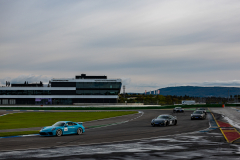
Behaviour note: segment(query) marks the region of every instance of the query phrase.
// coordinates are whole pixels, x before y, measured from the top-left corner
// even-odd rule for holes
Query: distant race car
[[[197,110],[192,113],[194,114],[191,114],[191,120],[196,119],[206,119],[206,114],[202,111]]]
[[[59,136],[71,134],[77,134],[79,135],[85,132],[85,129],[81,122],[62,121],[58,121],[60,122],[57,122],[51,126],[44,127],[40,130],[39,134],[42,136]]]
[[[183,110],[182,107],[176,107],[173,109],[173,113],[180,112],[184,112],[184,108]]]
[[[207,112],[205,108],[197,108],[196,110],[203,111],[206,115]]]
[[[175,117],[171,115],[160,115],[154,119],[152,119],[151,124],[153,127],[156,126],[164,126],[173,125],[177,125],[177,117]]]

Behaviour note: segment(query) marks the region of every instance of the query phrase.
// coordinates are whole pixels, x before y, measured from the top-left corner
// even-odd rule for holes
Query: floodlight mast
[[[125,99],[125,85],[123,85],[123,93]]]

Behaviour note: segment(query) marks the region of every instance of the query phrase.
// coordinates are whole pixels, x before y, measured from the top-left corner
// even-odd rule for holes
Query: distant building
[[[6,87],[0,87],[0,105],[17,104],[45,105],[50,104],[60,104],[67,105],[75,103],[117,103],[118,96],[120,92],[122,81],[121,79],[107,79],[107,76],[86,76],[86,74],[76,75],[76,78],[64,79],[51,79],[47,85],[42,84],[42,82],[29,84],[26,82],[23,84],[11,84],[11,86],[7,85]]]
[[[182,105],[191,105],[196,104],[195,100],[182,100]]]

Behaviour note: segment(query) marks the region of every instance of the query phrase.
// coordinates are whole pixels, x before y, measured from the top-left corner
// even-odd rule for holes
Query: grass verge
[[[35,127],[39,127],[50,126],[56,122],[59,121],[66,121],[83,122],[113,117],[138,113],[137,111],[104,111],[100,112],[32,112],[18,113],[10,114],[0,117],[0,130],[7,129],[28,128]]]

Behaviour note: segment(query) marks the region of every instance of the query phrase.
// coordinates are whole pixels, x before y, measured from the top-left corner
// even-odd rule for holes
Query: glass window
[[[65,122],[58,122],[54,124],[52,125],[54,126],[64,126],[65,124]]]
[[[9,104],[16,104],[16,100],[14,99],[10,99],[9,102]]]
[[[51,91],[49,90],[42,90],[44,91],[40,90],[6,90],[4,91],[3,89],[1,92],[0,90],[0,95],[51,95]]]
[[[76,84],[76,88],[83,88],[83,82],[77,82]]]
[[[76,82],[52,82],[51,87],[76,87]]]
[[[92,95],[92,90],[84,90],[84,95]]]
[[[114,91],[109,91],[109,94],[112,95],[117,95],[118,93],[118,91],[116,90],[112,90]]]
[[[28,91],[27,90],[23,90],[22,94],[24,95],[28,95]]]
[[[51,91],[47,90],[43,90],[43,95],[50,95],[51,93]]]
[[[35,95],[42,95],[43,93],[43,91],[41,90],[35,90]]]
[[[28,95],[33,95],[34,93],[34,91],[32,90],[28,90]]]
[[[102,87],[100,88],[110,88],[110,84],[108,83],[102,83]]]
[[[96,88],[97,86],[96,87],[94,82],[87,82],[85,83],[84,84],[84,88]]]
[[[6,95],[11,95],[11,90],[7,90],[6,93]]]
[[[68,122],[68,126],[73,126],[73,123],[72,122]]]
[[[100,93],[100,91],[98,90],[92,90],[92,95],[99,95]]]
[[[2,104],[8,104],[8,99],[2,99]]]
[[[98,90],[100,89],[92,90],[85,90],[81,89],[83,90],[76,90],[76,94],[79,95],[118,95],[119,91],[120,90]]]
[[[105,92],[107,91],[103,90],[99,90],[99,95],[105,95]]]
[[[23,90],[18,90],[17,93],[17,95],[23,95]]]
[[[101,83],[99,82],[95,82],[95,84],[96,88],[100,88],[101,87]]]
[[[55,98],[57,99],[53,99],[52,102],[54,104],[72,104],[72,99],[67,99]]]
[[[84,95],[84,91],[82,90],[76,90],[76,94],[79,95]]]
[[[100,88],[104,88],[108,89],[109,88],[113,88],[120,89],[121,87],[121,82],[77,82],[76,85],[77,88],[97,88],[95,89]]]

